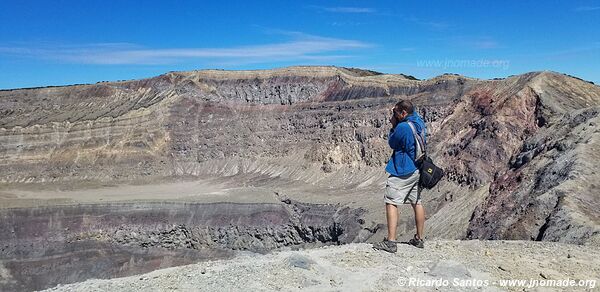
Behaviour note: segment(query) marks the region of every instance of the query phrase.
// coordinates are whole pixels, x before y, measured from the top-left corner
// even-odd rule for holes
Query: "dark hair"
[[[400,113],[404,110],[405,111],[409,114],[412,114],[414,111],[414,107],[412,103],[410,101],[406,100],[401,100],[395,105],[395,109]]]

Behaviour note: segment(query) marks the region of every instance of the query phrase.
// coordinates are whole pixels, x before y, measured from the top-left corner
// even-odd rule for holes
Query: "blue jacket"
[[[424,122],[420,116],[415,112],[413,113],[397,124],[395,128],[390,130],[388,141],[389,145],[394,151],[386,166],[386,172],[395,176],[404,176],[412,174],[417,168],[414,163],[416,148],[415,140],[409,124],[405,121],[410,120],[415,126],[417,133],[421,133],[421,130],[425,134],[426,127]],[[423,138],[425,142],[426,137],[423,134]]]

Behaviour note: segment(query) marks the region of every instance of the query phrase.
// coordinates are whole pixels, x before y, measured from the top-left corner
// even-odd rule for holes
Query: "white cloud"
[[[405,47],[398,49],[403,52],[411,52],[416,50],[416,48],[412,47]]]
[[[318,60],[337,59],[341,57],[348,57],[347,52],[352,50],[368,48],[372,45],[360,41],[325,37],[310,35],[297,32],[287,32],[286,35],[292,39],[285,42],[257,45],[232,47],[228,48],[148,48],[133,44],[123,43],[113,43],[74,45],[41,45],[29,47],[25,46],[0,46],[0,55],[40,59],[82,64],[169,64],[198,59],[213,62],[235,63],[237,61],[244,63],[258,63],[278,61],[309,60]]]
[[[587,12],[591,11],[600,10],[600,6],[582,6],[575,8],[574,11],[579,12]]]
[[[498,42],[496,40],[492,39],[483,39],[479,40],[475,40],[471,42],[471,43],[474,48],[481,49],[491,49],[498,48],[499,46]]]
[[[336,13],[346,13],[363,14],[367,14],[376,13],[377,11],[376,9],[367,7],[354,7],[342,6],[332,7],[314,6],[310,6],[308,7],[313,8],[322,11]]]
[[[371,8],[363,7],[324,7],[323,9],[326,11],[338,13],[372,13],[376,12],[376,10]]]
[[[412,16],[414,17],[404,17],[403,19],[406,21],[414,23],[419,25],[422,26],[430,28],[430,29],[441,30],[445,29],[449,27],[449,24],[442,22],[425,20]]]

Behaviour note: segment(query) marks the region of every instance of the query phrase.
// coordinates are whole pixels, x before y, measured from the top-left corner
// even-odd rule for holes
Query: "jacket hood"
[[[407,120],[412,122],[416,127],[416,129],[419,133],[425,126],[424,122],[422,119],[416,112],[413,112],[413,113],[409,115],[404,119],[403,118],[402,122],[407,121]]]

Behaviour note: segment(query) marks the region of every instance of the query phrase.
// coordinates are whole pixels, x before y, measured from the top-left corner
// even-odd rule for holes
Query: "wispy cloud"
[[[559,58],[564,59],[576,58],[581,57],[590,56],[597,56],[598,52],[600,52],[600,42],[595,42],[588,45],[584,46],[575,47],[563,50],[550,52],[547,53],[537,54],[539,56],[543,56],[555,59]]]
[[[495,40],[490,38],[485,38],[487,39],[481,39],[470,41],[470,45],[475,48],[478,49],[492,49],[497,48],[499,47],[499,43]]]
[[[580,6],[575,8],[574,11],[579,12],[586,12],[600,10],[600,6]]]
[[[445,29],[449,27],[449,24],[443,22],[426,20],[410,16],[412,17],[404,17],[403,19],[406,21],[410,22],[432,29],[440,30]]]
[[[416,50],[416,48],[412,47],[402,47],[404,48],[400,48],[399,51],[404,52],[411,52]]]
[[[358,26],[363,24],[362,22],[344,21],[335,21],[330,24],[333,26]]]
[[[322,11],[336,13],[348,13],[361,14],[365,14],[376,13],[377,11],[376,9],[367,7],[352,7],[342,6],[334,7],[312,6],[308,6],[311,8],[316,9]]]
[[[0,55],[48,60],[71,63],[86,64],[103,64],[107,65],[120,64],[169,64],[198,59],[215,63],[220,62],[232,64],[237,61],[245,63],[263,63],[275,61],[316,60],[336,59],[349,57],[348,52],[354,50],[372,47],[370,44],[356,40],[333,38],[312,35],[296,32],[285,32],[290,40],[276,43],[225,48],[149,48],[134,44],[124,43],[113,43],[73,45],[15,46],[0,46]]]

